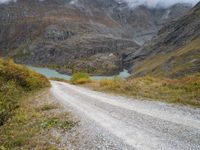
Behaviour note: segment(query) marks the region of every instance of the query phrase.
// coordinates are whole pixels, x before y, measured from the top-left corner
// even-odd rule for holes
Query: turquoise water
[[[71,78],[71,76],[63,74],[60,73],[56,71],[51,69],[45,68],[35,67],[29,66],[27,67],[37,72],[38,73],[43,75],[49,78],[59,78],[67,80],[70,80]],[[90,78],[94,80],[107,79],[111,79],[115,77],[116,76],[93,76]],[[124,70],[117,75],[118,76],[123,79],[128,78],[130,75],[127,70]]]

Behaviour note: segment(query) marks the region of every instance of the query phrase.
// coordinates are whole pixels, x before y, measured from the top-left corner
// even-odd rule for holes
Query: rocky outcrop
[[[68,38],[73,35],[73,33],[69,31],[61,30],[58,25],[50,25],[45,29],[44,38],[47,40],[51,40],[55,42],[58,41],[63,41],[67,39]]]

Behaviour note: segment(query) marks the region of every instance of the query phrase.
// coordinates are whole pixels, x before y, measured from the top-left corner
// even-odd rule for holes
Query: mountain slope
[[[22,0],[17,0],[19,1],[0,5],[0,43],[1,55],[14,58],[17,62],[31,65],[42,66],[46,66],[67,73],[71,73],[77,71],[85,71],[92,74],[113,74],[119,71],[123,68],[122,63],[122,57],[128,50],[134,51],[139,48],[146,41],[152,38],[163,23],[178,17],[188,11],[192,7],[184,4],[177,5],[182,9],[174,6],[166,9],[150,9],[143,6],[133,9],[129,8],[126,3],[120,3],[113,0],[79,0],[75,1],[67,0],[44,0],[46,1],[30,0],[26,1]],[[97,64],[92,62],[99,62]]]
[[[156,75],[161,76],[175,77],[186,76],[184,75],[200,72],[200,30],[200,2],[185,16],[167,25],[160,30],[156,38],[151,41],[143,48],[131,54],[125,59],[125,63],[127,67],[130,67],[130,69],[133,73],[134,76],[138,76],[148,74]]]

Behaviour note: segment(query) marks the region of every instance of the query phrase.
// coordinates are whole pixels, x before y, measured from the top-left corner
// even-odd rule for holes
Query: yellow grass
[[[136,98],[143,98],[162,101],[164,102],[180,104],[185,105],[191,105],[196,107],[200,107],[200,74],[190,76],[179,79],[174,80],[165,78],[160,78],[149,76],[142,77],[129,79],[127,80],[114,79],[108,80],[94,81],[91,83],[85,85],[87,86],[94,89],[95,90],[109,92],[125,95],[132,96]]]

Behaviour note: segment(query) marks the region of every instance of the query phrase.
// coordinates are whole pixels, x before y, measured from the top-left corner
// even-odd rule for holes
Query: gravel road
[[[132,99],[124,97],[111,95],[98,92],[65,83],[55,81],[51,81],[52,87],[51,92],[56,98],[58,100],[80,118],[81,126],[80,131],[80,144],[74,147],[72,145],[71,149],[110,149],[121,150],[129,149],[148,150],[200,150],[200,109],[196,109],[188,107],[178,106],[156,102]]]

